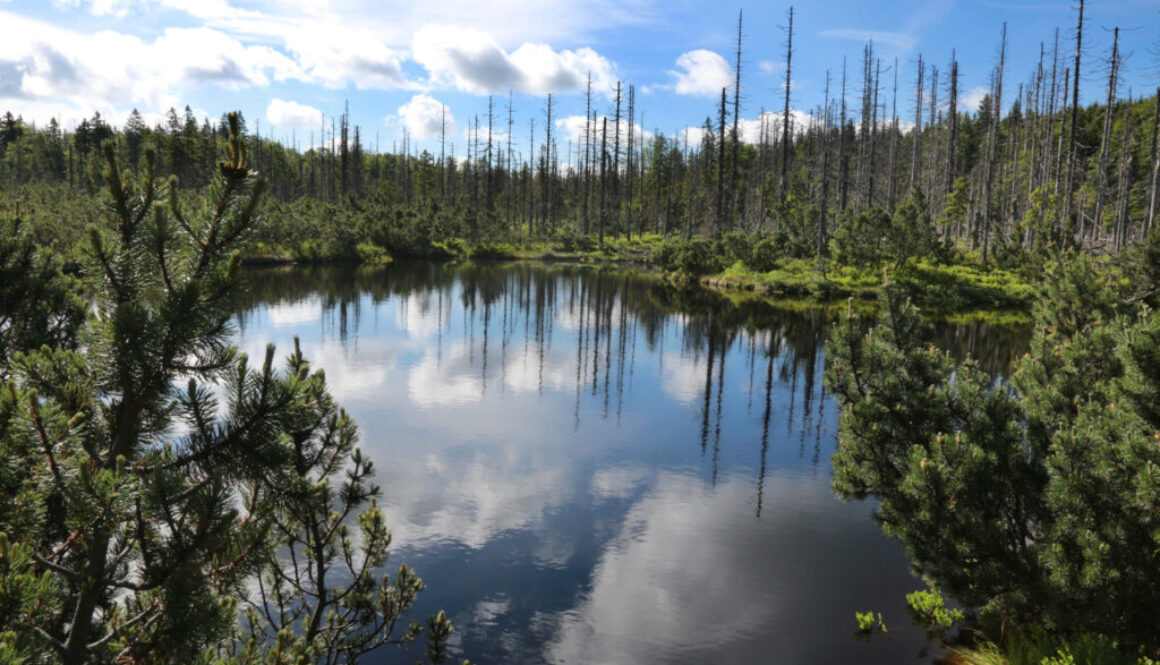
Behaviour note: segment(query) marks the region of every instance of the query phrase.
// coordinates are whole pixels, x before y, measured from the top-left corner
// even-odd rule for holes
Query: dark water
[[[297,334],[308,357],[325,370],[334,394],[361,424],[363,449],[375,459],[394,545],[391,568],[405,560],[428,584],[416,616],[444,608],[456,625],[455,652],[477,663],[910,663],[930,661],[921,631],[908,625],[902,596],[923,585],[910,575],[902,547],[884,538],[870,519],[870,504],[838,502],[828,488],[837,421],[836,402],[823,390],[824,337],[830,315],[820,310],[792,311],[756,304],[737,306],[716,293],[674,291],[627,273],[527,265],[460,268],[418,263],[373,272],[327,269],[262,270],[250,273],[251,300],[239,313],[240,347],[259,357],[268,340],[287,352]],[[958,354],[971,353],[997,372],[1025,345],[1024,332],[980,325],[943,326],[941,340]],[[854,638],[854,611],[882,610],[890,631],[866,643]],[[386,649],[367,658],[372,663],[413,663],[422,651]]]

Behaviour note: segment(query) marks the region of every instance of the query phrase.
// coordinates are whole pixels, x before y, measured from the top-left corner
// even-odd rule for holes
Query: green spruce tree
[[[230,344],[230,299],[239,285],[240,247],[254,223],[263,181],[248,166],[237,115],[229,116],[230,141],[204,201],[187,211],[179,203],[175,181],[158,182],[153,150],[145,150],[140,178],[119,172],[111,142],[103,145],[108,208],[104,224],[91,228],[83,278],[89,306],[76,337],[11,355],[0,399],[0,657],[32,663],[336,662],[389,642],[410,640],[419,630],[391,631],[411,606],[422,584],[405,568],[390,581],[372,577],[385,559],[389,540],[378,508],[363,506],[374,494],[370,465],[354,447],[356,426],[332,403],[321,372],[311,372],[297,349],[285,370],[275,371],[272,346],[256,368]],[[299,575],[283,597],[254,600],[252,588],[286,571],[285,548],[301,546],[314,571]],[[293,596],[291,614],[312,617],[309,622],[260,623],[287,594]],[[443,657],[451,625],[442,614],[428,622],[436,654]],[[337,551],[344,561],[358,559],[353,580],[330,572]],[[4,267],[30,264],[5,244]],[[344,518],[357,515],[361,533],[355,545]],[[43,271],[54,272],[56,263],[39,259]]]
[[[1155,652],[1160,646],[1155,608],[1160,595],[1160,385],[1160,316],[1146,307],[1130,308],[1118,303],[1092,260],[1079,258],[1052,268],[1035,311],[1035,332],[1029,353],[1017,363],[1009,379],[996,382],[971,361],[959,364],[931,344],[929,329],[912,305],[891,292],[878,323],[866,332],[857,317],[849,316],[835,329],[828,346],[827,383],[842,405],[838,450],[833,457],[835,491],[847,498],[877,497],[875,516],[887,534],[905,544],[917,573],[967,606],[1016,625],[1043,626],[1063,634],[1100,633]]]

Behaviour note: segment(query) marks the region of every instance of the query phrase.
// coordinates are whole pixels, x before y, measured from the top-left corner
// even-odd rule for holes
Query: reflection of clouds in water
[[[651,474],[648,470],[642,467],[613,467],[598,470],[594,473],[590,483],[590,491],[596,498],[604,500],[629,498],[644,484]]]
[[[293,326],[320,321],[322,317],[322,300],[318,297],[311,297],[294,302],[287,302],[272,304],[267,307],[267,314],[272,325],[276,327],[282,327]]]
[[[397,368],[399,345],[376,339],[360,343],[357,353],[337,344],[329,343],[303,348],[303,352],[315,368],[323,369],[327,378],[327,384],[334,398],[340,402],[379,394]]]
[[[483,352],[481,347],[475,348],[473,353],[470,345],[458,342],[445,349],[441,362],[430,349],[408,372],[408,392],[412,401],[421,407],[460,405],[484,400]],[[504,359],[501,347],[502,341],[498,339],[488,342],[489,364],[486,377],[489,385],[497,385],[501,379],[506,390],[515,393],[537,392],[541,386],[546,390],[561,391],[574,387],[576,378],[575,356],[563,351],[547,352],[542,360],[534,347],[525,350],[522,341],[510,344]]]
[[[548,462],[535,454],[509,448],[501,450],[477,448],[469,459],[440,453],[430,453],[421,463],[410,464],[406,459],[380,467],[378,478],[386,491],[384,498],[389,525],[397,545],[426,547],[443,542],[457,542],[477,550],[504,532],[536,527],[542,522],[546,513],[564,504],[573,494],[569,480],[571,476],[561,465]]]
[[[689,404],[704,398],[705,378],[706,369],[703,364],[706,360],[703,355],[694,356],[683,354],[667,354],[664,359],[664,363],[661,373],[661,389],[676,400]]]
[[[510,598],[500,597],[495,599],[489,599],[481,601],[477,603],[472,614],[472,623],[477,626],[481,624],[488,625],[494,625],[496,619],[509,611],[511,604]]]
[[[395,319],[395,324],[398,329],[406,332],[411,339],[423,339],[434,336],[438,333],[441,328],[446,326],[447,321],[443,320],[441,326],[439,307],[440,301],[436,293],[429,291],[419,291],[402,297],[398,303]],[[449,298],[445,297],[442,304],[446,308],[449,304]]]
[[[308,340],[302,340],[301,349],[313,370],[323,369],[331,395],[347,408],[361,400],[384,398],[392,376],[400,376],[400,355],[414,348],[406,342],[393,341],[380,338],[368,338],[360,341],[357,349],[345,346],[337,340],[312,343]],[[239,350],[248,354],[251,368],[260,369],[268,341],[275,342],[275,368],[284,369],[286,358],[294,352],[293,339],[268,339],[263,335],[248,335],[239,342]]]
[[[483,380],[478,371],[471,368],[469,358],[469,346],[462,344],[457,344],[444,353],[442,364],[435,354],[428,352],[408,372],[407,384],[409,397],[413,402],[423,407],[458,405],[480,400],[483,395]]]
[[[756,520],[752,514],[753,482],[737,476],[727,477],[713,489],[694,476],[660,471],[652,489],[626,513],[618,534],[607,544],[592,573],[590,589],[574,607],[555,615],[555,635],[545,647],[544,658],[551,663],[733,662],[825,662],[848,647],[841,617],[851,617],[858,600],[852,599],[850,608],[835,604],[833,620],[818,613],[817,597],[855,595],[867,586],[865,568],[839,565],[845,533],[875,528],[855,506],[834,510],[826,482],[779,474],[766,489],[766,502],[779,508]],[[863,552],[868,570],[879,564],[880,551]]]
[[[546,647],[545,659],[553,663],[617,663],[648,662],[725,644],[770,622],[779,610],[776,600],[760,594],[769,562],[755,568],[738,550],[756,549],[762,529],[754,529],[753,518],[734,508],[745,505],[753,490],[750,484],[736,479],[719,485],[715,492],[694,477],[662,472],[653,491],[630,510],[618,535],[609,545],[593,573],[592,588],[577,607],[562,614],[556,636]]]
[[[563,391],[574,388],[576,379],[575,355],[558,350],[545,354],[542,369],[538,351],[533,347],[524,354],[522,344],[510,351],[504,371],[504,385],[510,391],[518,393],[523,392],[535,392],[539,390],[542,382],[543,388],[552,391]]]
[[[561,294],[563,301],[556,307],[554,327],[568,331],[579,331],[582,323],[586,329],[597,325],[599,314],[599,325],[605,331],[619,331],[621,318],[624,314],[622,301],[618,297],[612,304],[610,308],[606,303],[597,309],[597,302],[594,298],[594,293],[590,291],[587,295],[588,301],[582,306],[578,295],[575,304],[569,302],[566,292]]]

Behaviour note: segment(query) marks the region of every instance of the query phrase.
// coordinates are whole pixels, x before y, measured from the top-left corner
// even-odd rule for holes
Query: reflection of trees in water
[[[502,391],[510,364],[516,359],[536,369],[536,389],[543,391],[545,363],[554,343],[575,344],[575,426],[579,427],[582,397],[594,398],[603,417],[622,417],[625,391],[631,389],[639,339],[664,368],[667,340],[678,340],[681,359],[704,369],[699,406],[701,453],[711,460],[714,483],[721,451],[726,371],[740,359],[748,376],[747,410],[759,409],[761,426],[757,488],[757,514],[761,512],[768,452],[776,423],[777,396],[788,392],[784,437],[798,437],[800,458],[812,447],[811,462],[816,466],[821,456],[827,401],[821,379],[827,325],[838,312],[822,308],[789,309],[756,299],[738,302],[706,289],[678,289],[630,272],[572,265],[505,264],[461,265],[403,261],[383,268],[299,267],[250,271],[246,296],[237,305],[238,321],[243,330],[256,304],[295,305],[318,302],[325,330],[333,330],[344,345],[358,332],[362,304],[368,300],[374,306],[393,298],[405,300],[422,317],[435,316],[437,361],[442,362],[444,337],[457,334],[448,325],[456,305],[463,310],[462,341],[466,344],[469,364],[480,372],[482,391],[488,391],[488,376],[498,368]],[[1027,348],[1028,328],[973,324],[937,324],[934,342],[960,358],[970,355],[991,373],[1000,373]]]

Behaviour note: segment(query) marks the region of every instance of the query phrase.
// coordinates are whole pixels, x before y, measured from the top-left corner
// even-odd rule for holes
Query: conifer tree
[[[1160,316],[1148,308],[1123,308],[1089,259],[1078,258],[1051,269],[1035,314],[1035,331],[1028,354],[1015,367],[1009,380],[997,383],[972,361],[958,363],[931,344],[930,328],[900,292],[888,294],[879,323],[868,332],[852,314],[837,327],[828,346],[827,383],[842,405],[838,449],[834,456],[834,489],[846,498],[877,497],[875,517],[888,535],[904,543],[918,574],[968,607],[1020,625],[1039,625],[1062,632],[1091,632],[1114,636],[1154,652],[1160,645],[1152,608],[1160,601],[1160,580],[1155,573],[1155,553],[1160,545],[1160,448],[1156,447],[1160,418]]]
[[[248,164],[236,114],[229,115],[230,140],[204,203],[187,212],[178,201],[175,181],[159,182],[154,151],[146,150],[141,177],[120,173],[111,142],[103,145],[108,210],[103,224],[91,228],[84,280],[91,302],[73,348],[66,342],[13,356],[0,394],[0,602],[0,655],[33,663],[144,662],[331,662],[385,642],[414,638],[415,628],[390,634],[422,585],[406,570],[389,583],[369,577],[389,543],[374,505],[359,518],[366,569],[341,591],[327,578],[307,576],[294,589],[304,598],[295,608],[323,608],[318,632],[240,633],[239,603],[288,543],[283,527],[290,509],[321,511],[322,501],[336,501],[353,515],[373,494],[369,465],[353,448],[355,427],[330,401],[321,372],[311,373],[298,352],[284,372],[274,371],[272,347],[256,368],[230,344],[229,299],[239,283],[239,247],[252,228],[263,184]],[[325,512],[321,521],[304,520],[315,552],[349,551],[349,535]],[[439,656],[451,628],[443,616],[429,622]],[[337,497],[326,481],[344,472],[350,480]],[[250,610],[271,612],[268,602]]]
[[[14,356],[21,352],[37,349],[44,345],[71,348],[75,346],[76,332],[85,313],[76,280],[63,273],[60,259],[45,248],[39,247],[30,237],[21,218],[17,217],[0,221],[0,303],[4,303],[0,310],[0,382],[8,377],[8,369]]]

